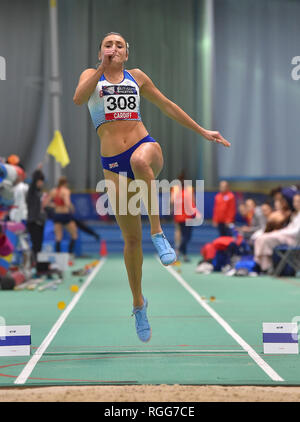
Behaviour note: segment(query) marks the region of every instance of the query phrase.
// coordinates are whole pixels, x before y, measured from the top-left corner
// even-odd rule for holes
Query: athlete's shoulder
[[[132,76],[135,79],[139,86],[141,86],[148,78],[148,77],[141,69],[137,68],[133,69],[127,70]]]
[[[96,73],[96,69],[94,68],[88,68],[84,70],[80,75],[80,79],[84,79],[91,76],[91,75]]]

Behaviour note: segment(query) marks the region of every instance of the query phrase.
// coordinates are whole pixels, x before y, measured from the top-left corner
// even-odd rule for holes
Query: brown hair
[[[68,182],[66,177],[65,176],[61,176],[58,181],[57,187],[59,188],[67,184]]]
[[[127,55],[129,52],[129,44],[126,40],[120,33],[116,32],[110,32],[106,34],[105,35],[100,43],[99,47],[99,51],[101,50],[102,44],[105,38],[110,35],[117,35],[121,37],[125,42]]]

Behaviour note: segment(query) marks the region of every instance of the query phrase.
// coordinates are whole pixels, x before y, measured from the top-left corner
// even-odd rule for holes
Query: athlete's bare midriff
[[[148,131],[146,129],[144,125],[141,121],[115,121],[102,124],[98,129],[97,132],[101,142],[101,155],[105,157],[113,156],[121,153],[125,151],[134,145],[143,138],[148,135]]]

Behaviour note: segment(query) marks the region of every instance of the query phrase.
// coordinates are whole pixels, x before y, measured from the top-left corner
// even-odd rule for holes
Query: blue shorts
[[[71,213],[56,213],[53,215],[53,219],[54,223],[59,223],[64,225],[70,223],[73,219],[73,217]]]
[[[109,170],[115,173],[119,173],[123,172],[127,173],[127,178],[135,179],[130,163],[130,158],[133,153],[142,143],[149,142],[156,142],[151,136],[147,135],[146,137],[142,139],[130,148],[122,153],[120,154],[109,157],[105,157],[101,156],[101,158],[103,169]]]

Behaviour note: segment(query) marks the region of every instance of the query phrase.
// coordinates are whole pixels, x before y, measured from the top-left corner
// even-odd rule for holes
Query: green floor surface
[[[110,255],[61,327],[26,381],[26,385],[109,384],[202,384],[271,385],[300,384],[300,374],[299,355],[263,355],[262,350],[262,322],[289,322],[299,313],[300,281],[294,278],[278,279],[267,277],[227,277],[219,273],[204,275],[195,273],[198,256],[193,258],[191,262],[172,267],[175,271],[180,270],[180,275],[201,297],[205,296],[209,305],[283,378],[285,382],[274,382],[215,320],[178,282],[152,255],[145,255],[143,267],[143,292],[149,301],[148,315],[152,330],[152,340],[144,345],[139,341],[135,332],[134,319],[131,315],[132,300],[122,255]],[[74,295],[70,290],[71,285],[76,284],[80,287],[79,277],[71,275],[71,271],[91,261],[77,259],[76,266],[71,267],[62,284],[54,291],[0,291],[0,314],[6,321],[7,325],[31,324],[33,353],[47,335],[61,314],[56,303],[64,300],[68,306]],[[14,381],[31,357],[0,357],[0,386],[15,386]],[[102,353],[92,355],[87,353],[95,350]],[[214,303],[209,301],[210,296],[216,296]],[[198,354],[190,350],[202,350]],[[53,354],[64,351],[65,355]]]

